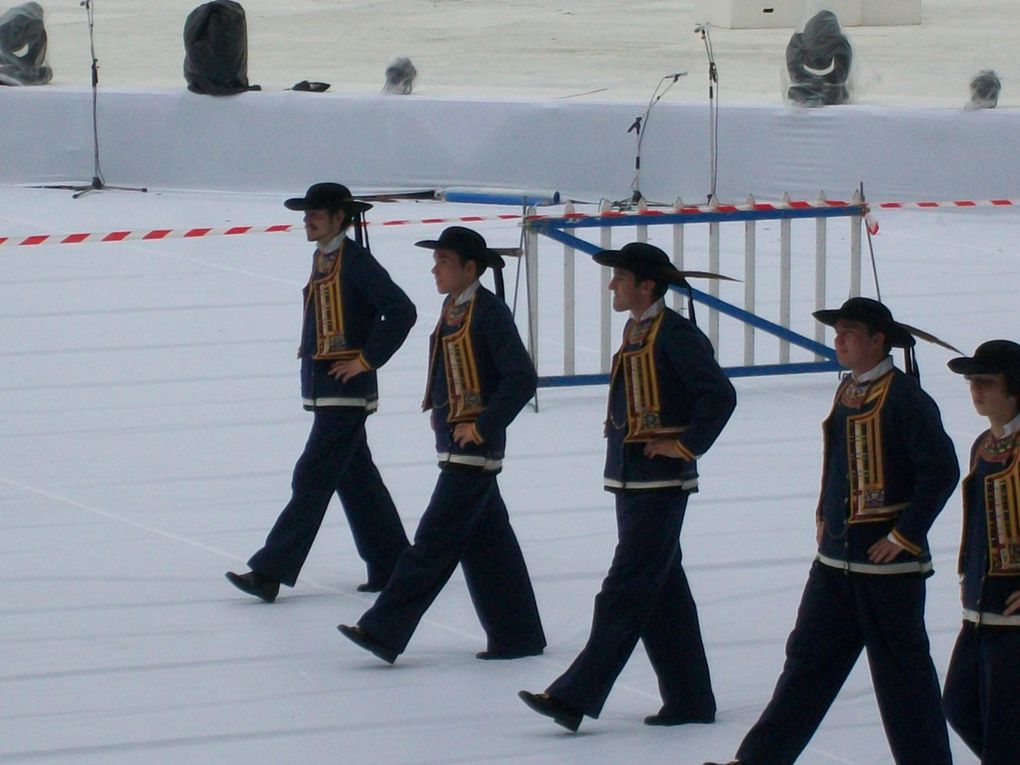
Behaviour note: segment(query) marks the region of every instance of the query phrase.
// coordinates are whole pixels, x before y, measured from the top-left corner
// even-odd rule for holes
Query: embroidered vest
[[[844,385],[836,401],[850,409],[861,409],[861,413],[846,416],[846,441],[849,484],[849,523],[877,522],[893,518],[909,503],[886,505],[886,482],[884,470],[881,412],[884,405],[892,379],[892,375],[886,375],[871,384],[859,387],[849,380]]]
[[[1009,439],[997,440],[991,437],[979,452],[978,457],[986,450],[994,449],[996,453],[985,456],[1006,463],[1005,469],[984,477],[985,508],[989,549],[989,576],[1015,576],[1020,574],[1020,432]]]
[[[310,305],[316,330],[316,348],[312,358],[316,360],[348,360],[358,358],[361,349],[353,349],[348,346],[344,330],[344,319],[341,283],[342,248],[338,252],[332,265],[328,270],[317,268],[327,256],[318,252],[316,265],[305,289],[306,293],[305,310],[307,315]],[[324,272],[323,276],[317,278],[315,274]]]
[[[625,330],[624,344],[615,356],[610,385],[620,384],[616,374],[622,373],[627,413],[627,431],[624,443],[646,442],[663,437],[676,437],[684,428],[663,426],[661,416],[660,390],[654,355],[655,340],[665,312],[660,312],[655,318],[644,322],[629,322]],[[613,423],[612,402],[613,398],[610,394],[610,409],[607,420]],[[625,350],[635,345],[640,346],[633,350]]]
[[[429,365],[430,385],[438,354],[442,353],[446,381],[449,410],[447,422],[451,424],[474,421],[484,410],[479,373],[470,333],[470,327],[475,301],[473,296],[465,305],[450,305],[445,308],[434,333],[435,340]],[[427,388],[423,409],[431,408],[431,396]],[[444,323],[449,327],[459,326],[456,330],[443,335]]]

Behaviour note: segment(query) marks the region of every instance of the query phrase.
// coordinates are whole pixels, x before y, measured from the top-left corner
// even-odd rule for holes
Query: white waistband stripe
[[[629,490],[641,490],[665,488],[680,488],[686,490],[692,490],[698,486],[698,478],[661,481],[618,481],[614,479],[604,478],[604,486],[607,488]]]
[[[963,620],[977,624],[992,626],[1007,626],[1020,627],[1020,614],[1016,614],[1008,616],[1000,614],[988,612],[979,612],[968,609],[963,609]]]
[[[484,470],[488,471],[499,470],[502,466],[502,459],[490,459],[481,455],[472,455],[452,454],[448,452],[437,453],[437,460],[440,465],[447,464],[457,464],[469,466],[480,467]]]
[[[303,402],[306,407],[316,408],[327,407],[356,407],[363,408],[369,411],[375,411],[378,407],[378,399],[369,400],[365,398],[349,397],[318,397],[316,398],[304,398]]]
[[[830,567],[854,573],[881,574],[927,573],[933,570],[933,564],[929,561],[914,561],[901,563],[883,564],[877,564],[845,561],[818,554],[816,558],[822,564]]]

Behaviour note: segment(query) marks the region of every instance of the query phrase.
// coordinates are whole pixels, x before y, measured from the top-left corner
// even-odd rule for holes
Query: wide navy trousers
[[[952,761],[937,675],[932,661],[924,622],[925,582],[921,574],[874,575],[846,572],[815,562],[811,568],[794,628],[787,641],[785,664],[769,704],[742,742],[736,758],[745,765],[793,765],[814,734],[861,653],[866,649],[878,706],[896,765],[951,765]]]
[[[419,523],[412,545],[402,554],[388,583],[373,605],[359,620],[358,625],[385,646],[398,653],[403,652],[422,617],[460,563],[471,599],[487,638],[487,650],[497,653],[539,652],[546,644],[533,589],[520,546],[513,530],[494,473],[471,467],[446,466],[441,470],[429,504]]]
[[[947,721],[984,765],[1016,765],[1020,760],[1020,742],[1016,739],[1020,726],[1020,628],[1009,626],[980,626],[964,621],[952,655],[944,687],[943,703]]]
[[[399,557],[409,544],[392,499],[382,480],[368,447],[365,430],[366,412],[359,407],[316,409],[311,430],[303,452],[294,469],[292,480],[292,496],[271,530],[262,549],[255,553],[248,562],[251,569],[286,585],[294,586],[320,527],[333,493],[338,495],[348,520],[359,556],[367,563],[369,582],[381,586],[387,581]]]
[[[665,715],[710,720],[717,711],[696,608],[683,568],[679,539],[689,492],[624,492],[616,495],[618,542],[610,568],[595,599],[592,628],[586,645],[563,675],[548,686],[547,693],[592,717],[598,717],[613,685],[640,638],[657,677]]]

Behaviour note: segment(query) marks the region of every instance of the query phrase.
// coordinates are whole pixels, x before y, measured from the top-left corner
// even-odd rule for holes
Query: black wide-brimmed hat
[[[893,347],[910,348],[916,344],[914,336],[915,330],[895,321],[890,310],[879,301],[864,297],[853,297],[844,302],[839,309],[828,309],[816,311],[812,314],[818,321],[829,326],[835,326],[836,322],[841,320],[862,322],[872,330],[882,332]]]
[[[972,356],[962,356],[951,360],[946,364],[953,372],[966,375],[979,374],[1006,374],[1008,379],[1015,381],[1020,380],[1020,344],[1007,340],[1000,339],[985,342],[979,345]]]
[[[416,242],[415,246],[433,250],[442,249],[455,251],[466,259],[473,260],[483,266],[498,269],[504,268],[505,263],[502,257],[497,253],[489,248],[483,236],[474,230],[460,226],[451,226],[443,230],[438,240],[423,240]]]
[[[643,242],[634,242],[624,245],[620,250],[603,250],[593,255],[593,260],[600,265],[628,270],[641,280],[651,280],[657,283],[674,284],[687,287],[686,277],[700,277],[720,279],[730,281],[729,277],[707,272],[681,271],[674,266],[665,252],[659,248]]]
[[[325,182],[313,184],[308,189],[303,197],[285,199],[284,204],[286,208],[297,211],[318,210],[343,210],[349,213],[362,213],[372,208],[371,203],[355,200],[347,187],[338,183]]]

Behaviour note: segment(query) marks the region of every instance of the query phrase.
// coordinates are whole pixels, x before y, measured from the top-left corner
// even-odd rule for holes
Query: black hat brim
[[[896,322],[885,321],[873,314],[841,309],[826,309],[815,311],[812,315],[820,322],[828,326],[834,327],[838,320],[858,321],[875,326],[877,330],[882,332],[892,347],[911,348],[917,343],[913,335]]]
[[[983,374],[987,375],[1006,374],[1011,381],[1011,389],[1020,383],[1020,344],[1009,340],[999,339],[983,342],[971,356],[962,356],[950,360],[946,365],[955,373],[966,375]]]
[[[489,268],[500,269],[505,268],[505,261],[499,254],[489,249],[479,251],[463,252],[458,249],[454,249],[464,257],[478,262]],[[421,240],[414,243],[414,246],[431,250],[441,249],[449,246],[448,243],[443,243],[438,240]]]
[[[991,365],[982,362],[972,357],[959,357],[950,360],[947,365],[952,372],[963,375],[986,374],[992,375],[1001,373],[1004,371],[996,365]]]
[[[305,211],[315,209],[339,209],[354,213],[362,213],[372,209],[373,205],[369,203],[352,199],[343,201],[337,205],[324,206],[321,204],[311,202],[303,197],[298,198],[290,198],[284,201],[285,208],[295,211]]]
[[[687,286],[687,282],[684,273],[671,266],[657,266],[650,268],[635,268],[636,263],[633,258],[629,258],[621,250],[603,250],[592,256],[594,261],[600,265],[612,268],[618,268],[629,271],[642,279],[648,279],[660,283],[666,283]]]

